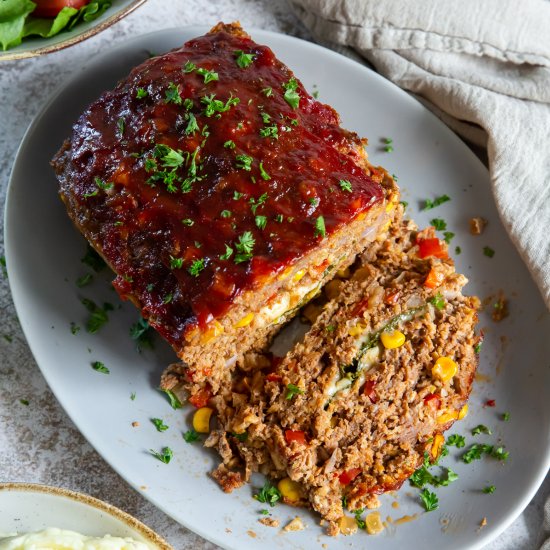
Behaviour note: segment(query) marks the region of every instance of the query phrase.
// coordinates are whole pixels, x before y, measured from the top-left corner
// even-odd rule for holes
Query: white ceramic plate
[[[0,483],[0,534],[23,533],[43,530],[52,527],[79,532],[88,536],[102,537],[108,534],[117,537],[128,537],[140,542],[147,543],[156,550],[174,550],[162,538],[136,519],[115,507],[92,497],[64,489],[42,485],[19,483]]]
[[[5,51],[0,51],[0,62],[9,60],[32,57],[57,51],[78,43],[102,31],[118,21],[130,13],[146,0],[112,0],[112,6],[104,12],[101,16],[94,20],[89,22],[79,22],[71,31],[64,31],[50,38],[34,37],[30,37],[23,40],[21,44]]]
[[[487,170],[459,139],[415,100],[367,68],[324,48],[290,37],[257,30],[251,34],[258,42],[269,44],[306,84],[341,113],[344,125],[370,138],[370,157],[397,175],[411,214],[423,225],[435,216],[446,219],[449,230],[457,233],[451,245],[463,248],[456,265],[472,280],[466,290],[485,298],[501,289],[510,300],[510,317],[496,325],[485,312],[479,321],[487,336],[481,355],[482,380],[475,385],[470,406],[471,414],[453,430],[468,435],[468,441],[504,444],[511,455],[505,464],[487,458],[468,465],[459,462],[456,448],[443,462],[458,472],[460,479],[449,487],[438,489],[440,509],[424,514],[418,503],[418,492],[406,484],[397,496],[399,508],[391,507],[394,497],[383,497],[382,518],[419,514],[416,520],[389,528],[374,538],[362,532],[353,537],[325,538],[314,515],[299,509],[308,529],[286,535],[258,523],[260,504],[251,498],[254,489],[250,485],[226,496],[207,475],[217,461],[214,455],[184,441],[181,434],[189,428],[190,410],[172,411],[163,395],[155,390],[162,370],[175,356],[167,346],[158,342],[154,352],[137,353],[127,331],[138,315],[129,303],[112,312],[109,324],[96,335],[70,333],[71,320],[82,326],[87,315],[78,298],[85,296],[100,302],[117,300],[105,277],[88,288],[76,289],[75,280],[86,271],[80,261],[85,243],[72,226],[56,193],[57,184],[48,162],[85,106],[152,52],[163,52],[207,30],[203,27],[161,31],[138,38],[95,58],[54,96],[28,130],[17,156],[8,195],[6,218],[6,249],[10,282],[20,321],[38,364],[59,401],[88,440],[129,483],[176,520],[219,545],[240,550],[263,548],[316,548],[327,542],[332,549],[369,547],[374,548],[480,548],[509,525],[531,499],[549,467],[550,405],[547,394],[550,321],[536,288],[501,225],[491,197]],[[473,237],[467,232],[468,218],[481,215],[490,222],[483,236]],[[453,199],[434,210],[418,213],[420,203],[446,193]],[[175,454],[169,466],[155,460],[148,451],[170,446]],[[469,430],[481,422],[492,428],[493,436],[470,437]],[[297,512],[280,504],[272,512],[283,524]],[[149,418],[160,417],[171,427],[165,433],[157,433]],[[91,369],[90,361],[102,360],[112,373],[106,376]],[[382,138],[393,138],[393,153],[384,152]],[[487,496],[480,489],[494,483],[497,493]],[[482,254],[484,245],[496,250],[493,259]],[[488,398],[496,400],[496,408],[482,406]],[[499,418],[508,410],[512,416],[508,423]],[[488,525],[479,530],[479,522],[486,516]]]

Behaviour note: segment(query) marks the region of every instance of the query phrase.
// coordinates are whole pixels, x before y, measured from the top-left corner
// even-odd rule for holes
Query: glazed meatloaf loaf
[[[312,98],[288,68],[265,46],[258,45],[236,24],[219,24],[207,35],[191,40],[179,49],[143,62],[112,90],[105,93],[84,112],[53,162],[62,199],[73,222],[116,273],[114,285],[121,297],[131,300],[199,378],[209,377],[215,386],[216,371],[251,349],[261,349],[272,335],[341,268],[349,264],[372,240],[386,220],[386,208],[398,199],[395,185],[384,171],[368,165],[362,139],[341,127],[336,111]]]
[[[335,534],[344,512],[342,501],[351,510],[378,506],[378,494],[397,489],[421,465],[426,451],[435,459],[444,439],[441,434],[464,415],[477,364],[474,348],[479,339],[474,333],[479,301],[460,292],[467,279],[454,271],[453,262],[447,256],[446,245],[434,236],[432,227],[419,233],[411,221],[403,221],[392,228],[390,237],[361,258],[335,298],[327,302],[304,339],[282,360],[268,361],[266,357],[252,356],[233,373],[232,385],[209,401],[217,414],[218,429],[213,431],[205,444],[218,450],[223,461],[213,474],[227,492],[247,481],[251,473],[259,471],[292,487],[290,503],[312,506],[329,523],[329,534]]]

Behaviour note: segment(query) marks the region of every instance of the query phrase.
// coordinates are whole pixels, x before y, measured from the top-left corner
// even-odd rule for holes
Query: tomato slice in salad
[[[37,5],[31,16],[50,18],[55,18],[60,11],[65,7],[71,7],[79,9],[88,4],[91,0],[34,0]]]

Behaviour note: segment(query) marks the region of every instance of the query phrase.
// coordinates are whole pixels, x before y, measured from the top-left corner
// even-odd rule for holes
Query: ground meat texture
[[[174,348],[181,359],[191,366],[195,380],[208,378],[250,349],[261,349],[281,326],[340,268],[346,266],[374,238],[385,221],[385,208],[397,196],[396,186],[383,170],[369,166],[360,137],[340,127],[337,112],[312,98],[286,66],[279,62],[268,47],[256,44],[238,25],[219,24],[210,32],[166,54],[148,59],[86,109],[73,128],[73,133],[53,160],[62,198],[76,226],[116,273],[114,285],[121,296],[134,302],[148,321]]]
[[[425,452],[431,452],[435,436],[445,431],[459,418],[471,390],[477,363],[474,349],[480,338],[474,334],[480,300],[460,293],[467,279],[456,272],[443,243],[437,257],[418,258],[419,240],[433,237],[431,228],[420,233],[411,221],[400,221],[400,206],[388,239],[378,241],[354,265],[338,296],[326,302],[307,335],[277,364],[267,367],[255,357],[243,368],[235,370],[230,384],[214,400],[222,432],[247,432],[247,440],[231,442],[232,455],[223,458],[222,475],[214,474],[227,491],[233,486],[227,470],[243,472],[243,481],[255,470],[277,479],[288,477],[301,484],[307,503],[329,522],[329,532],[336,533],[335,524],[343,514],[342,496],[350,510],[378,507],[378,494],[397,489],[422,463]],[[437,288],[425,287],[426,277],[436,267],[444,274]],[[436,366],[440,357],[452,361],[457,370],[450,373]],[[396,329],[404,335],[404,342],[394,345],[385,336],[395,336]]]

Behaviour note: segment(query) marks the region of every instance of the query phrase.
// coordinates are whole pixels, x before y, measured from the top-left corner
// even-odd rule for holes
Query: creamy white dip
[[[99,538],[86,536],[73,531],[54,528],[49,528],[42,531],[4,536],[0,535],[0,550],[152,550],[151,546],[141,542],[128,538],[115,537],[108,535]]]

